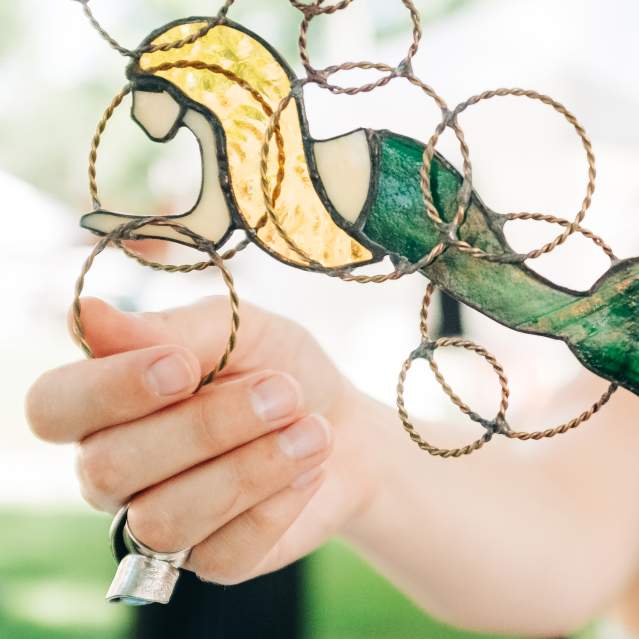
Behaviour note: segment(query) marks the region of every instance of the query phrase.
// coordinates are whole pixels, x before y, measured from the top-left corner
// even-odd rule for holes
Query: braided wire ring
[[[516,88],[501,88],[478,94],[459,104],[438,126],[428,143],[424,152],[424,163],[422,169],[422,189],[429,217],[437,224],[444,225],[434,204],[430,181],[430,168],[436,145],[445,128],[456,122],[458,116],[468,108],[482,101],[496,97],[515,96],[539,101],[549,106],[562,115],[573,127],[577,133],[586,152],[588,168],[588,182],[585,196],[582,205],[573,222],[559,235],[553,240],[538,248],[521,255],[498,254],[488,253],[461,240],[450,241],[450,245],[475,257],[500,262],[523,262],[529,259],[534,259],[551,252],[566,241],[578,228],[590,207],[595,189],[596,175],[595,158],[591,143],[584,128],[577,119],[564,105],[550,97],[535,91]],[[461,204],[453,222],[457,227],[463,223],[465,213]]]
[[[290,4],[304,14],[310,13],[316,15],[333,14],[349,6],[354,0],[342,0],[331,5],[323,5],[323,0],[318,0],[314,3],[306,3],[295,0],[289,0]]]
[[[568,220],[551,215],[539,213],[520,212],[516,213],[509,213],[502,216],[504,223],[517,220],[530,221],[541,221],[559,225],[563,227],[574,227],[574,232],[582,235],[586,238],[590,240],[603,251],[610,260],[613,265],[619,261],[612,248],[599,236],[587,229]]]
[[[522,441],[538,441],[555,437],[555,436],[566,433],[577,428],[591,419],[596,414],[607,404],[618,389],[618,384],[612,383],[600,398],[596,402],[577,417],[558,426],[534,432],[518,431],[507,430],[502,434],[511,439],[516,439]]]
[[[72,308],[72,329],[74,337],[88,358],[93,358],[94,354],[87,341],[81,319],[81,306],[80,299],[84,286],[86,277],[93,264],[95,259],[109,244],[127,239],[137,239],[134,231],[145,225],[150,224],[169,227],[191,239],[198,250],[205,252],[210,256],[212,262],[220,271],[224,282],[228,290],[231,312],[231,326],[229,336],[223,353],[214,369],[204,376],[196,390],[211,383],[226,366],[237,342],[237,335],[240,323],[239,306],[240,302],[237,294],[232,276],[212,243],[206,240],[183,225],[169,221],[161,216],[130,221],[120,226],[97,242],[92,251],[84,263],[76,284]]]
[[[447,245],[444,241],[438,242],[429,253],[416,262],[400,261],[397,267],[389,273],[373,275],[358,275],[351,273],[352,269],[325,270],[324,266],[309,256],[288,234],[279,221],[270,190],[268,174],[268,163],[271,139],[279,127],[281,117],[293,98],[299,94],[305,85],[312,84],[322,85],[320,79],[307,77],[294,84],[291,90],[279,103],[273,112],[267,128],[261,151],[260,171],[262,192],[265,204],[266,216],[289,249],[293,252],[309,267],[319,269],[332,277],[336,277],[344,281],[364,284],[373,283],[382,283],[393,280],[397,280],[406,275],[412,274],[427,267],[446,251]],[[448,112],[446,102],[428,85],[412,74],[402,76],[416,86],[436,102],[444,114]],[[450,124],[459,140],[463,158],[465,182],[470,179],[472,172],[468,149],[465,143],[463,132],[455,123]],[[285,157],[282,152],[278,157],[278,177],[280,187],[285,174]],[[468,189],[467,203],[470,199],[470,189]],[[388,69],[387,65],[374,65]]]
[[[104,29],[101,24],[94,15],[89,5],[90,0],[75,0],[82,5],[85,14],[89,22],[101,37],[115,50],[122,55],[136,59],[147,53],[151,53],[159,51],[168,51],[181,48],[194,43],[205,35],[216,26],[223,23],[229,10],[236,0],[226,0],[216,16],[214,18],[207,20],[205,25],[195,33],[178,40],[161,44],[150,44],[131,50],[123,46]]]
[[[423,342],[416,350],[411,353],[402,366],[398,379],[396,404],[401,422],[411,440],[430,455],[445,458],[457,458],[471,454],[481,448],[490,441],[495,433],[505,429],[505,416],[508,406],[509,392],[507,380],[502,367],[492,355],[482,347],[470,341],[459,338],[443,338],[434,342]],[[404,396],[406,379],[413,363],[416,359],[426,359],[438,382],[449,397],[458,408],[472,420],[481,424],[487,430],[482,436],[470,444],[456,448],[441,448],[434,446],[425,440],[416,430],[412,423],[406,408]],[[473,352],[483,357],[494,369],[499,379],[501,388],[501,399],[499,411],[494,420],[487,420],[481,417],[459,398],[445,380],[433,358],[434,350],[449,346],[460,348]]]
[[[323,69],[317,69],[312,66],[308,50],[308,32],[311,21],[319,15],[335,13],[348,7],[354,0],[344,0],[331,6],[321,7],[322,0],[312,4],[306,4],[290,0],[291,4],[300,10],[304,15],[300,28],[298,43],[298,47],[300,58],[309,78],[318,79],[318,85],[336,94],[342,94],[353,95],[364,92],[369,92],[379,87],[387,84],[395,77],[410,71],[413,59],[418,50],[422,36],[421,17],[412,0],[400,0],[409,12],[412,24],[412,40],[406,55],[397,67],[392,67],[388,65],[368,62],[346,63],[329,66]],[[327,82],[328,78],[338,72],[351,70],[355,68],[366,69],[375,69],[387,73],[376,81],[359,86],[345,87]]]

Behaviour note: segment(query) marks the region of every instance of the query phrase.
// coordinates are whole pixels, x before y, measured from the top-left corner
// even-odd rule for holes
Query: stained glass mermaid
[[[416,262],[431,251],[440,239],[440,231],[426,214],[420,180],[424,146],[421,142],[387,131],[362,129],[328,140],[314,140],[309,132],[301,93],[284,109],[279,123],[280,141],[285,159],[281,190],[274,207],[278,222],[297,247],[313,260],[311,264],[289,247],[271,221],[266,221],[259,159],[271,113],[290,92],[295,76],[286,63],[264,40],[239,25],[227,21],[210,29],[204,36],[181,48],[144,54],[130,65],[128,75],[133,87],[133,119],[157,142],[169,142],[181,127],[189,128],[199,142],[202,162],[202,184],[198,201],[189,212],[171,217],[221,248],[235,229],[244,229],[255,244],[286,264],[311,270],[341,269],[375,263],[387,258]],[[639,394],[639,259],[619,261],[587,292],[570,291],[549,281],[522,264],[477,259],[452,247],[422,271],[430,280],[461,301],[512,329],[563,340],[588,370]],[[512,253],[496,216],[474,192],[459,237],[487,252]],[[443,220],[452,220],[462,179],[456,169],[437,153],[430,168],[433,200]],[[201,17],[175,22],[151,34],[145,43],[169,43],[198,32],[207,24]],[[99,234],[108,233],[135,216],[99,210],[83,216],[82,226]],[[189,241],[171,228],[147,225],[135,232],[137,237],[158,237],[181,242]],[[201,68],[171,67],[171,63],[191,60],[229,70],[228,75]],[[267,174],[273,183],[278,170],[277,149],[272,145]]]

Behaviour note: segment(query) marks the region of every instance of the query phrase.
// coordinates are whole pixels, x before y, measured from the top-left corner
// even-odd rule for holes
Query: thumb
[[[176,344],[187,348],[197,356],[203,371],[214,368],[226,347],[231,327],[231,317],[227,299],[222,297],[208,297],[192,305],[155,313],[125,313],[96,298],[86,298],[81,301],[81,322],[86,340],[96,357],[104,357],[128,351],[169,344]],[[274,322],[275,317],[255,307],[243,305],[236,347],[225,372],[240,373],[260,366],[269,356],[265,342],[259,338],[266,333],[266,326],[285,333],[281,327],[286,321]],[[73,319],[70,312],[69,325],[71,329]],[[276,340],[278,335],[268,335]]]

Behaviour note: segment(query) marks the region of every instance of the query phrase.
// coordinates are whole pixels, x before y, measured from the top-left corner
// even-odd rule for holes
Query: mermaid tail
[[[528,268],[525,264],[494,262],[475,258],[454,248],[450,248],[422,273],[452,296],[512,329],[563,340],[583,364],[594,373],[639,394],[639,258],[618,262],[588,292],[578,292],[559,287]],[[376,198],[363,229],[364,235],[385,248],[391,255],[400,256],[414,262],[430,252],[439,240],[438,230],[426,214],[421,191],[419,172],[422,165],[423,144],[384,130],[374,135],[379,167]],[[488,252],[511,252],[502,230],[502,218],[488,209],[474,193],[459,238]],[[441,156],[436,154],[432,166],[431,179],[434,202],[443,219],[451,220],[456,210],[457,195],[462,182],[461,175]]]
[[[605,274],[588,295],[578,300],[567,307],[548,316],[544,321],[550,333],[556,331],[586,367],[600,376],[621,385],[639,395],[639,258],[621,261]]]

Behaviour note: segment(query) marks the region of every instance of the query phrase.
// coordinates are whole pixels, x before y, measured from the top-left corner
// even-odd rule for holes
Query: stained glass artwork
[[[513,329],[563,340],[588,370],[639,394],[639,328],[636,319],[639,308],[639,260],[614,261],[612,269],[587,293],[559,287],[531,270],[507,244],[500,220],[473,191],[455,240],[442,245],[442,225],[454,222],[464,179],[451,164],[435,151],[429,168],[432,203],[438,212],[435,220],[427,209],[420,172],[424,164],[424,143],[391,132],[361,129],[327,140],[314,140],[310,134],[301,90],[294,91],[296,77],[283,59],[257,35],[228,20],[214,26],[201,17],[178,21],[153,33],[141,46],[153,49],[134,57],[127,71],[133,95],[132,118],[157,142],[169,142],[181,126],[190,129],[200,144],[203,182],[198,202],[188,213],[169,217],[221,248],[234,230],[243,228],[253,242],[280,260],[297,267],[326,272],[348,273],[354,268],[390,257],[395,264],[417,264],[441,245],[442,250],[420,268],[430,281],[461,301]],[[99,234],[109,234],[131,216],[98,209],[83,217],[82,225]],[[192,241],[174,228],[152,224],[136,228],[136,237],[159,237],[187,243]],[[279,134],[271,137],[265,176],[273,201],[274,218],[267,216],[261,171],[261,155],[269,126]],[[281,113],[275,127],[272,117],[279,108]],[[498,259],[481,259],[490,253]],[[178,48],[171,44],[186,39]]]

